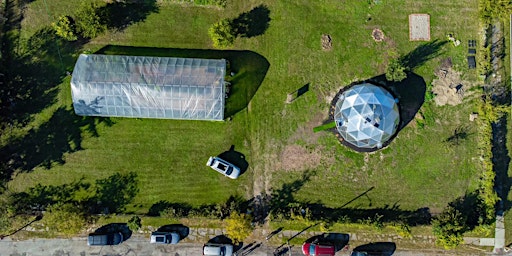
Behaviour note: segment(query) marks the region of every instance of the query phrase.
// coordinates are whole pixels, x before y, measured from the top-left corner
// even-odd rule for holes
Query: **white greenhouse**
[[[400,119],[398,106],[393,96],[384,88],[368,83],[362,83],[354,86],[348,89],[341,94],[336,102],[334,114],[334,119],[337,129],[344,140],[357,148],[368,149],[382,148],[383,144],[387,142],[396,132]]]
[[[222,59],[205,59],[109,55],[81,54],[76,62],[71,81],[71,88],[74,110],[77,115],[88,116],[151,118],[172,119],[210,120],[223,120],[225,99],[224,79],[226,71],[226,61]]]

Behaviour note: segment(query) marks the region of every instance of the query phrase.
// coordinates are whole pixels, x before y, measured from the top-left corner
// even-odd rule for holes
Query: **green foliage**
[[[232,212],[230,216],[227,218],[225,220],[226,235],[230,238],[233,239],[234,243],[238,243],[243,241],[246,238],[252,233],[253,228],[251,224],[251,217],[246,214],[236,212]]]
[[[199,5],[209,5],[221,7],[225,7],[227,2],[227,0],[193,0],[194,4]]]
[[[478,73],[482,75],[487,75],[492,71],[491,56],[491,49],[490,45],[486,47],[482,46],[478,48],[478,51],[476,57],[477,59],[477,63]]]
[[[433,231],[436,237],[436,244],[440,245],[447,249],[452,249],[456,247],[463,242],[463,234],[467,229],[465,216],[457,209],[450,205],[438,216],[433,221]]]
[[[226,48],[232,46],[236,37],[236,33],[233,27],[231,19],[224,19],[214,24],[209,28],[208,33],[210,37],[213,42],[214,47],[219,48]]]
[[[494,18],[508,19],[509,15],[512,11],[512,2],[509,0],[479,0],[479,4],[478,8],[479,12],[479,18],[486,24],[490,24]]]
[[[394,223],[392,226],[396,231],[398,235],[404,238],[411,238],[412,236],[410,227],[407,223],[403,222],[396,222],[398,223]]]
[[[76,14],[76,26],[77,32],[81,34],[85,38],[95,38],[103,33],[107,30],[107,26],[102,22],[100,17],[97,11],[99,6],[95,3],[82,2]]]
[[[403,64],[400,59],[392,59],[388,65],[386,69],[386,79],[389,81],[394,81],[398,82],[403,80],[408,77],[407,76],[406,72],[406,68]]]
[[[56,34],[61,37],[69,41],[74,41],[78,39],[77,35],[76,34],[76,30],[74,21],[70,16],[66,16],[62,15],[64,16],[60,16],[57,22],[52,23],[52,27],[54,28]]]
[[[133,216],[132,219],[131,217],[127,223],[128,228],[133,231],[138,231],[141,227],[142,226],[140,217],[137,216]]]
[[[85,218],[78,208],[71,204],[59,203],[48,207],[42,220],[43,224],[48,228],[50,232],[63,235],[70,237],[77,234],[82,230],[86,228],[87,222]]]

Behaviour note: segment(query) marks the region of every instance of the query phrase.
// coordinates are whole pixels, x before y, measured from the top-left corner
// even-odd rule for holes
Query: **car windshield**
[[[315,245],[313,244],[311,244],[309,248],[309,254],[312,256],[316,255],[315,254]]]
[[[229,166],[226,171],[226,175],[230,175],[233,171],[233,168],[230,166]]]
[[[221,170],[226,171],[227,166],[224,164],[220,162],[218,164],[218,168]]]
[[[157,236],[156,238],[156,242],[164,242],[165,240],[166,239],[162,236]]]

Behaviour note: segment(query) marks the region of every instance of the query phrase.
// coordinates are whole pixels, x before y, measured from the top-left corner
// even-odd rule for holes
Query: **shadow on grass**
[[[158,13],[159,9],[158,5],[156,0],[146,0],[142,1],[114,1],[103,6],[98,8],[97,13],[103,23],[107,25],[107,28],[117,30],[123,30],[128,26],[145,20],[149,14],[154,13]]]
[[[436,39],[436,40],[422,44],[414,49],[414,50],[405,55],[400,57],[400,61],[404,67],[405,67],[409,70],[413,70],[417,67],[421,66],[426,62],[432,59],[441,55],[443,51],[441,51],[443,46],[449,42],[447,41],[443,41]]]
[[[138,184],[135,173],[132,172],[127,174],[116,173],[106,178],[96,180],[94,184],[81,179],[77,181],[60,185],[43,185],[39,184],[22,192],[11,193],[8,198],[8,204],[16,214],[31,214],[44,211],[48,206],[59,203],[69,203],[80,209],[81,212],[90,214],[107,213],[119,213],[124,211],[126,205],[131,202],[138,192]]]
[[[36,167],[41,166],[49,170],[55,164],[61,164],[65,163],[64,154],[75,152],[82,149],[83,131],[95,137],[99,136],[97,128],[100,124],[112,126],[113,122],[108,118],[98,118],[82,117],[75,115],[72,109],[68,109],[61,107],[56,110],[48,121],[36,128],[30,129],[24,137],[16,137],[0,149],[2,153],[0,157],[1,167],[1,179],[5,182],[9,180],[15,171],[30,172]]]
[[[294,196],[310,178],[315,173],[305,172],[301,178],[289,183],[284,183],[280,189],[276,189],[268,199],[268,204],[270,207],[268,212],[274,220],[278,221],[281,219],[290,219],[292,215],[297,216],[302,216],[311,221],[326,222],[335,223],[333,222],[364,223],[379,226],[385,223],[401,222],[411,226],[430,224],[432,217],[428,208],[422,208],[415,210],[401,210],[398,204],[391,205],[385,205],[384,207],[368,208],[354,208],[346,207],[348,203],[341,207],[336,208],[328,207],[321,203],[307,202],[296,200]],[[370,189],[360,194],[367,195]],[[362,197],[360,196],[354,198],[357,199]],[[353,202],[355,200],[350,200],[349,203]]]
[[[247,170],[249,165],[245,158],[245,155],[239,152],[234,150],[234,145],[232,145],[230,149],[218,155],[218,157],[227,161],[233,164],[239,168],[240,168],[240,175],[244,174]]]
[[[132,236],[132,232],[127,225],[127,223],[111,223],[106,225],[105,225],[95,230],[94,233],[101,234],[120,233],[123,235],[123,241],[127,240]]]
[[[507,211],[512,208],[512,202],[509,197],[512,184],[512,177],[510,177],[508,172],[511,160],[507,146],[507,136],[508,129],[510,129],[510,125],[507,125],[508,121],[506,116],[505,116],[492,123],[492,160],[494,172],[496,173],[495,186],[495,190],[500,200],[497,207],[498,215],[503,216],[504,211]]]
[[[229,50],[225,51],[217,50],[189,49],[167,48],[133,47],[109,45],[96,52],[97,54],[118,55],[147,56],[170,57],[193,58],[218,59],[225,59],[229,61],[229,72],[235,73],[233,77],[227,77],[227,81],[231,83],[231,89],[230,96],[227,98],[225,108],[225,117],[229,117],[246,108],[249,103],[263,81],[269,68],[270,64],[264,57],[257,53],[250,51],[239,51]]]
[[[251,10],[251,11],[240,14],[237,18],[233,19],[232,24],[235,30],[237,36],[245,37],[249,38],[261,35],[268,29],[270,21],[270,11],[267,6],[263,5],[259,5]]]
[[[426,89],[426,82],[422,77],[414,73],[410,72],[407,74],[407,78],[399,82],[391,82],[387,80],[384,74],[368,79],[368,81],[373,82],[382,86],[390,91],[393,95],[399,99],[400,122],[397,133],[407,125],[411,121],[412,121],[424,102]]]
[[[371,243],[358,246],[352,250],[354,251],[352,252],[356,252],[361,254],[352,254],[357,256],[360,255],[369,255],[388,256],[392,256],[396,249],[396,244],[392,242],[373,242],[375,243]]]

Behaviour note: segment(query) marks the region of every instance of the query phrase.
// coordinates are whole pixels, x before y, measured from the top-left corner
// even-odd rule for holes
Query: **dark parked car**
[[[91,246],[114,245],[118,245],[123,241],[123,237],[122,233],[118,232],[116,233],[93,233],[89,234],[88,239],[88,245]]]
[[[324,244],[308,243],[304,243],[302,247],[303,254],[307,256],[331,256],[335,255],[335,246],[333,245]]]

